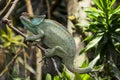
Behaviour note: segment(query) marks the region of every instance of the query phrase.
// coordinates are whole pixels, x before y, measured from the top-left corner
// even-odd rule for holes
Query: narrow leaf
[[[119,80],[120,80],[120,71],[115,64],[115,63],[112,62],[111,64],[111,68],[113,69],[111,69],[114,74],[115,77]]]
[[[111,8],[113,5],[116,1],[117,0],[112,0],[110,6]]]
[[[52,78],[50,74],[48,74],[47,73],[46,78],[45,80],[52,80]]]
[[[103,10],[102,5],[100,1],[101,0],[93,0],[96,5],[97,5],[99,9]]]
[[[89,67],[93,68],[94,66],[100,58],[100,54],[98,54],[95,59],[94,59],[89,63]]]
[[[81,50],[80,54],[85,52],[93,47],[101,40],[102,36],[101,34],[99,35],[97,35],[96,38],[95,38],[87,44],[87,46],[82,50]]]
[[[7,33],[9,38],[11,39],[13,35],[13,33],[11,29],[7,26],[6,29],[7,27]]]
[[[113,11],[112,15],[117,13],[120,12],[120,5],[116,7]]]

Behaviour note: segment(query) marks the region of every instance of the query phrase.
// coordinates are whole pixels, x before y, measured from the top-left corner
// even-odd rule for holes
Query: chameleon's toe
[[[50,57],[53,56],[52,51],[51,49],[46,49],[45,51],[45,55],[46,57]]]

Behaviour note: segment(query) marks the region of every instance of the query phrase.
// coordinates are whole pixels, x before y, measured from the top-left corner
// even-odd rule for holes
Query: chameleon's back
[[[73,38],[69,32],[68,32],[66,28],[63,27],[65,26],[63,26],[59,23],[55,21],[46,19],[40,24],[39,28],[43,30],[45,34],[45,36],[43,38],[43,42],[47,47],[52,48],[56,46],[60,46],[67,52],[69,56],[74,56],[76,52],[76,48],[74,39]]]

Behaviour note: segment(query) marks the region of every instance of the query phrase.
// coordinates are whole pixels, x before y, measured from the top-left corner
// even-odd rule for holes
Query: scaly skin
[[[62,58],[63,62],[68,69],[72,72],[79,73],[86,73],[91,72],[93,67],[97,61],[99,59],[95,59],[94,61],[94,64],[91,65],[86,68],[75,68],[74,65],[74,61],[76,50],[75,42],[73,38],[64,26],[57,22],[49,19],[44,19],[45,16],[42,16],[34,18],[30,20],[27,16],[21,16],[20,19],[24,26],[28,28],[27,29],[34,33],[35,35],[27,37],[26,40],[30,40],[34,41],[39,40],[45,45],[48,47],[47,51],[48,52],[44,54],[48,57],[49,57],[57,55],[58,56],[61,58]]]

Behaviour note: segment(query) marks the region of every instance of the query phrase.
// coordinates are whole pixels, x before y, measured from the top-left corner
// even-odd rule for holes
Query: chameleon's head
[[[23,25],[28,29],[35,34],[38,32],[36,31],[38,26],[40,25],[40,23],[44,21],[45,17],[45,15],[37,16],[33,18],[31,18],[27,16],[23,15],[24,16],[20,16],[20,19]]]

